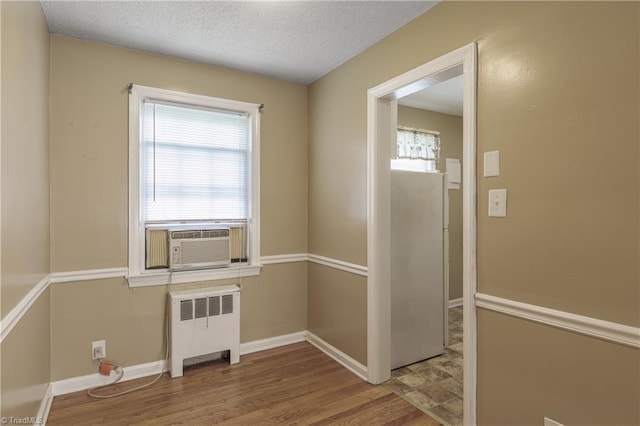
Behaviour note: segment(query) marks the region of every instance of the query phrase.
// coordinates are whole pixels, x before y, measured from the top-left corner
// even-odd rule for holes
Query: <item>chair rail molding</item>
[[[336,269],[362,276],[368,276],[368,270],[367,266],[360,265],[343,261],[336,259],[313,254],[308,254],[308,259],[310,262],[330,267]]]
[[[4,318],[0,322],[0,343],[3,341],[44,291],[49,287],[51,278],[50,274],[48,274],[40,280],[15,307],[10,310]]]
[[[477,307],[505,314],[562,329],[636,348],[640,348],[640,328],[590,317],[530,304],[477,292],[475,298]]]

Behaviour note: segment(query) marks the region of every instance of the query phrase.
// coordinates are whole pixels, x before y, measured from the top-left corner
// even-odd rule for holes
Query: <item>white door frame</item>
[[[368,133],[367,137],[368,159],[368,187],[367,262],[368,268],[367,291],[367,359],[368,381],[376,385],[390,379],[390,297],[391,293],[390,276],[390,158],[389,141],[397,126],[397,99],[416,92],[441,81],[445,71],[462,65],[464,98],[463,105],[463,304],[464,410],[464,425],[476,425],[476,314],[475,310],[476,274],[476,108],[477,49],[476,45],[472,43],[444,55],[368,90]]]

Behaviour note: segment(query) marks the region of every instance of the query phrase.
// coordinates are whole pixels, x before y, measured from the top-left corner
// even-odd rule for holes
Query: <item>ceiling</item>
[[[462,117],[463,113],[463,74],[438,83],[411,95],[402,98],[398,100],[399,104],[416,108],[448,114]]]
[[[41,1],[50,32],[96,42],[129,48],[263,75],[287,81],[304,84],[313,82],[434,6],[438,1],[148,1],[49,1]]]

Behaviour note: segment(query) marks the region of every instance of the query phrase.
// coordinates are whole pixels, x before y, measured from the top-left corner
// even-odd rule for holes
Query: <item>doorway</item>
[[[462,67],[463,91],[463,171],[462,175],[463,235],[463,290],[464,424],[476,424],[476,338],[475,334],[476,324],[474,296],[476,289],[476,74],[476,62],[477,52],[475,44],[469,44],[394,78],[368,91],[368,256],[368,344],[368,381],[377,385],[389,379],[391,370],[391,306],[390,302],[391,290],[391,225],[390,201],[391,190],[389,141],[393,139],[397,130],[397,100],[454,77]]]

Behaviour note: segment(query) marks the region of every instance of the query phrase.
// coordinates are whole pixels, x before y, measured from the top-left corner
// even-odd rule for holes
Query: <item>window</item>
[[[437,169],[437,163],[440,153],[440,139],[439,132],[421,129],[417,129],[405,127],[399,127],[397,135],[397,159],[401,161],[414,161],[424,163],[425,170],[434,171]]]
[[[175,283],[253,275],[259,274],[259,105],[140,86],[132,84],[130,96],[129,145],[130,186],[129,191],[130,220],[129,233],[129,281],[131,286]],[[175,256],[177,234],[183,238],[192,238],[196,234],[205,241],[217,244],[212,238],[227,237],[232,259],[195,263],[183,268]],[[229,229],[221,234],[220,229]]]

